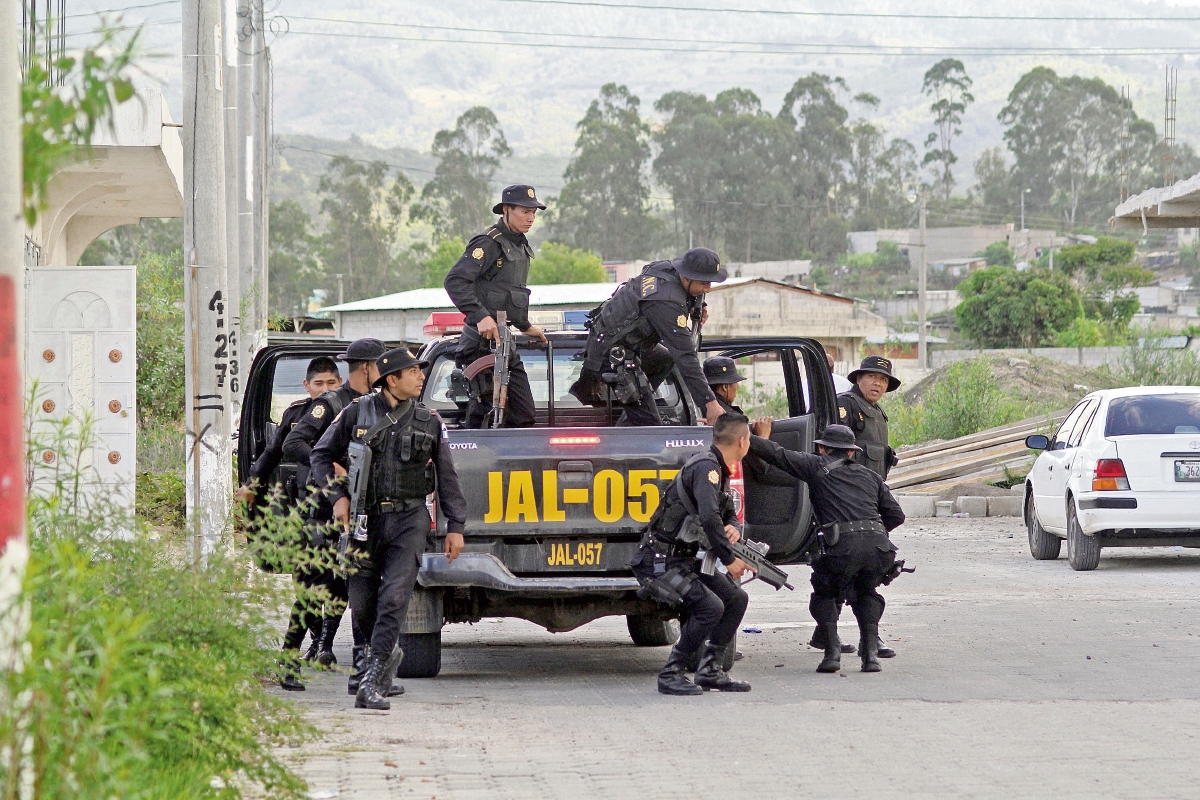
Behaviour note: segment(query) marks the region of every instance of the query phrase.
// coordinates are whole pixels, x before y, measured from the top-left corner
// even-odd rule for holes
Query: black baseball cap
[[[380,340],[375,338],[361,338],[350,343],[345,352],[336,356],[337,360],[348,361],[373,361],[380,357],[388,347]]]
[[[507,186],[503,191],[501,201],[494,206],[492,210],[493,214],[502,214],[502,205],[510,205],[535,208],[543,210],[547,207],[537,199],[534,187],[522,184]]]
[[[719,255],[714,251],[707,248],[699,247],[691,249],[684,254],[671,260],[672,265],[677,273],[682,277],[703,282],[718,283],[725,281],[728,276],[727,270],[721,265]]]
[[[424,369],[428,363],[415,358],[407,348],[396,348],[385,352],[376,359],[376,365],[380,375],[373,385],[379,388],[385,384],[385,377],[390,374],[395,374],[415,365],[420,366]]]
[[[706,381],[709,385],[720,385],[736,383],[747,379],[738,370],[735,361],[731,358],[723,356],[714,356],[707,359],[703,365],[703,369]]]

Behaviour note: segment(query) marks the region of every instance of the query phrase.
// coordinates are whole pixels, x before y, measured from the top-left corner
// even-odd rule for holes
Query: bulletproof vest
[[[684,474],[695,464],[705,462],[708,469],[715,470],[720,478],[717,488],[721,505],[720,510],[723,515],[734,501],[729,492],[728,478],[723,475],[719,464],[710,450],[691,457],[668,487],[659,506],[648,524],[657,539],[665,542],[687,544],[701,541],[703,533],[698,516],[698,512],[690,498],[686,496],[682,480]]]
[[[659,343],[659,337],[651,324],[641,312],[642,303],[673,302],[692,309],[693,299],[684,288],[669,261],[659,261],[647,265],[640,275],[628,280],[592,315],[586,356],[584,367],[599,372],[608,362],[608,354],[612,347],[621,346],[639,353]]]
[[[367,508],[373,507],[381,502],[424,499],[435,487],[435,473],[431,460],[442,427],[430,410],[412,401],[407,401],[411,407],[401,413],[398,422],[379,433],[368,444],[372,450],[371,471],[368,486]],[[357,418],[352,439],[359,442],[381,418],[377,398],[368,394],[357,403]]]
[[[847,392],[839,396],[839,399],[850,399],[853,408],[857,408],[858,414],[852,414],[845,422],[855,431],[857,444],[864,450],[859,463],[886,478],[887,466],[888,434],[888,418],[882,408],[877,405],[873,405],[854,392]]]
[[[519,245],[496,226],[491,226],[482,234],[494,241],[501,248],[501,255],[481,272],[474,285],[475,293],[481,303],[492,315],[501,310],[505,311],[510,321],[527,320],[530,291],[526,287],[533,250],[527,242]]]

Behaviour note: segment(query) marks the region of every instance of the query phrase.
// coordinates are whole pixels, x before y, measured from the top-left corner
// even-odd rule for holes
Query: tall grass
[[[1166,347],[1166,335],[1142,333],[1121,355],[1114,370],[1115,375],[1123,386],[1147,386],[1200,385],[1200,357],[1196,351]]]
[[[276,753],[276,746],[301,741],[315,734],[295,706],[265,690],[278,671],[277,616],[291,599],[291,588],[251,567],[246,557],[227,546],[218,548],[201,571],[190,563],[181,533],[151,533],[115,502],[89,468],[91,433],[86,420],[69,420],[29,427],[30,459],[28,516],[30,557],[21,592],[26,624],[17,628],[17,641],[3,643],[21,653],[20,668],[0,675],[0,798],[105,798],[140,799],[239,798],[249,791],[256,796],[301,798],[306,786]],[[298,531],[299,517],[275,524]]]
[[[887,397],[882,405],[889,416],[889,439],[893,447],[939,439],[951,439],[972,434],[990,427],[1003,425],[1022,419],[1028,411],[1024,405],[1007,397],[999,387],[986,360],[978,358],[957,362],[950,367],[921,403],[906,405],[901,396]]]

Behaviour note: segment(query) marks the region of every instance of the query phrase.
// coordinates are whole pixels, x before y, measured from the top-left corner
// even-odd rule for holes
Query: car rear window
[[[1200,433],[1200,395],[1151,395],[1115,398],[1109,404],[1105,436],[1194,434]]]

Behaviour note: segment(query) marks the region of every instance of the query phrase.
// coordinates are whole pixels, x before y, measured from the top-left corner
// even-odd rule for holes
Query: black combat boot
[[[826,638],[821,626],[817,625],[809,642],[808,646],[821,650],[824,650],[826,646]],[[854,653],[856,649],[854,645],[849,643],[841,643],[841,652],[847,654]]]
[[[366,652],[370,646],[354,646],[352,650],[352,672],[348,678],[348,694],[353,696],[357,694],[360,683],[365,667]]]
[[[319,625],[309,629],[310,645],[303,658],[304,661],[311,662],[316,659],[320,650],[322,631],[323,626]]]
[[[298,678],[296,674],[298,670],[297,661],[293,651],[284,650],[285,655],[280,662],[280,666],[284,669],[284,674],[280,682],[281,688],[288,691],[305,691],[306,687]]]
[[[403,652],[399,645],[395,646],[391,655],[385,665],[383,674],[378,679],[378,691],[388,697],[398,696],[404,693],[404,687],[394,680],[398,668],[403,658]],[[388,688],[384,692],[384,687]]]
[[[890,658],[895,657],[896,653],[894,649],[889,646],[879,637],[878,654],[878,658]]]
[[[341,621],[341,615],[324,618],[316,661],[323,667],[328,667],[338,664],[332,649],[334,640]]]
[[[862,672],[879,672],[883,669],[878,659],[879,653],[879,643],[878,628],[875,623],[862,626],[860,637],[860,654],[862,661]]]
[[[817,668],[818,673],[833,673],[839,671],[842,651],[841,644],[837,632],[836,623],[821,626],[825,629],[825,641],[824,656]]]
[[[693,654],[684,652],[677,645],[672,648],[668,661],[658,676],[658,689],[659,693],[670,695],[703,695],[703,689],[692,682],[686,675],[687,664]]]
[[[385,663],[378,653],[372,651],[367,655],[365,670],[361,680],[355,701],[355,708],[360,708],[374,710],[390,710],[390,703],[385,696],[378,691],[378,685],[381,675],[385,673]]]
[[[704,690],[713,690],[727,692],[749,692],[751,688],[750,683],[735,681],[721,668],[725,658],[725,647],[720,647],[709,643],[706,647],[702,656],[699,667],[695,675],[695,685]]]

